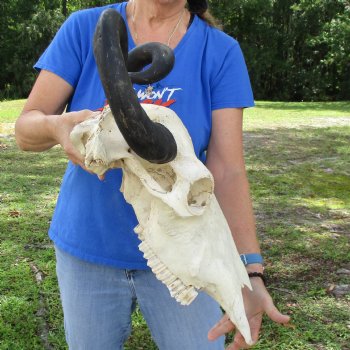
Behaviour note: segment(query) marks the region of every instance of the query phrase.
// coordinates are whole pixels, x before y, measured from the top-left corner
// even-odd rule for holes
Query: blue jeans
[[[131,331],[131,315],[137,302],[150,330],[153,338],[159,349],[164,350],[224,350],[224,336],[213,342],[207,341],[207,331],[223,316],[219,306],[212,298],[201,292],[189,306],[182,306],[171,297],[166,286],[155,278],[152,272],[148,270],[126,270],[89,263],[74,257],[56,247],[57,272],[64,314],[64,321],[67,341],[70,350],[121,350]]]

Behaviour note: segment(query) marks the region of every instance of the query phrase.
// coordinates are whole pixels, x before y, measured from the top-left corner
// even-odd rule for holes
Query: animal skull
[[[142,242],[139,247],[156,277],[167,286],[172,296],[180,303],[186,305],[191,303],[197,295],[197,290],[203,290],[213,297],[221,305],[248,343],[252,342],[249,326],[245,313],[241,290],[244,286],[251,287],[247,273],[235,246],[227,223],[213,192],[214,188],[213,178],[209,171],[196,157],[190,136],[178,116],[168,108],[151,105],[141,105],[151,121],[164,125],[173,134],[177,147],[177,154],[175,159],[165,164],[155,164],[142,159],[131,150],[118,128],[108,105],[101,114],[78,125],[71,132],[71,141],[84,158],[86,168],[99,175],[103,174],[109,169],[119,167],[123,169],[123,179],[121,189],[125,198],[133,207],[139,223],[135,230]]]
[[[213,193],[214,188],[212,176],[206,167],[196,158],[190,136],[177,115],[168,108],[150,105],[140,105],[131,83],[147,84],[160,80],[168,74],[174,63],[174,54],[168,46],[156,43],[148,43],[137,47],[128,54],[126,26],[120,14],[112,9],[107,9],[101,15],[96,26],[93,43],[95,59],[105,93],[110,105],[99,117],[88,120],[76,126],[71,133],[72,142],[85,159],[85,167],[101,176],[110,168],[120,167],[123,171],[123,179],[121,189],[125,198],[133,207],[139,223],[135,230],[142,242],[139,246],[156,277],[166,284],[171,294],[176,300],[185,305],[191,303],[197,295],[197,290],[202,289],[219,302],[249,344],[252,342],[249,326],[245,313],[242,296],[242,286],[251,287],[246,271],[236,249],[227,223]]]

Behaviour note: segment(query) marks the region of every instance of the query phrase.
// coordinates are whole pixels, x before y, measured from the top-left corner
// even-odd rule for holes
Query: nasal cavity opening
[[[206,206],[213,192],[213,184],[210,178],[203,178],[196,181],[191,185],[190,190],[187,197],[188,205],[192,207],[196,207],[201,208]]]

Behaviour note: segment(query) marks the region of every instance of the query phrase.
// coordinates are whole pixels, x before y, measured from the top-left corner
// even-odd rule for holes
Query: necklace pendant
[[[145,90],[146,96],[147,98],[151,98],[150,97],[153,91],[153,86],[149,85]]]

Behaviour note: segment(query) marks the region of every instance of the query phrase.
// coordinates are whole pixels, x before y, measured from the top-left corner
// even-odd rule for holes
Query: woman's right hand
[[[73,164],[78,165],[85,169],[84,162],[84,158],[76,149],[73,145],[70,139],[70,134],[74,127],[78,124],[90,118],[100,114],[100,112],[94,112],[90,110],[82,110],[77,112],[68,112],[61,115],[57,115],[53,121],[54,134],[56,139],[57,143],[61,145],[68,158],[72,161]]]

